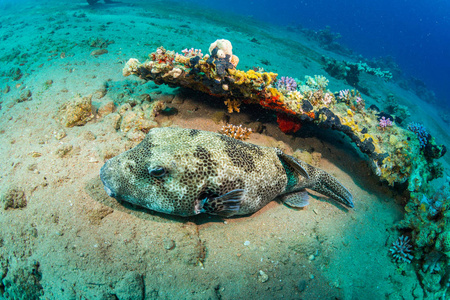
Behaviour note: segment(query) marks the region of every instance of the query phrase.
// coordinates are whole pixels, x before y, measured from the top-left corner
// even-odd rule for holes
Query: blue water
[[[246,1],[230,0],[225,2],[214,2],[203,0],[190,0],[194,2],[221,10],[226,10],[245,15],[250,15],[257,19],[283,26],[292,25],[300,25],[306,28],[317,30],[330,26],[332,31],[342,35],[338,42],[346,46],[367,58],[375,58],[387,56],[392,56],[406,75],[415,77],[425,82],[428,87],[436,93],[436,101],[440,104],[450,107],[450,2],[442,0],[429,1],[419,0],[409,0],[393,1],[389,0],[367,1],[358,1],[354,0],[342,1],[325,0],[281,1],[266,0],[254,1]]]

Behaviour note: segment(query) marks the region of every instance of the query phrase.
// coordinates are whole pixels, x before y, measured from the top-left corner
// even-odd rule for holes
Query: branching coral
[[[430,137],[430,136],[423,124],[412,122],[407,125],[408,130],[409,130],[415,133],[418,139],[419,139],[420,147],[423,148],[426,146]]]
[[[239,107],[241,103],[239,100],[235,99],[228,99],[223,103],[227,105],[227,108],[229,113],[233,113],[235,111],[239,113],[240,112],[240,108]]]
[[[314,78],[310,76],[305,76],[306,79],[305,84],[310,87],[314,89],[319,89],[325,92],[329,82],[327,78],[321,75],[315,75]]]
[[[288,92],[295,91],[297,88],[297,84],[294,78],[290,77],[286,77],[282,76],[276,83],[276,87],[279,91],[287,93],[285,92]]]
[[[195,48],[187,49],[187,48],[181,51],[185,57],[192,58],[197,56],[201,58],[203,57],[203,52],[202,54],[201,49],[193,49]]]
[[[230,124],[227,124],[222,127],[220,131],[223,134],[236,139],[243,140],[248,139],[251,133],[252,133],[252,129],[244,127],[241,125],[238,126]]]
[[[387,118],[387,119],[383,116],[379,121],[379,127],[383,130],[388,129],[386,128],[392,127],[393,124],[391,120],[389,119],[391,118]]]

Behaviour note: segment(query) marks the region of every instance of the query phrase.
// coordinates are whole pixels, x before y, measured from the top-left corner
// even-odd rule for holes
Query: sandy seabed
[[[289,154],[298,149],[321,154],[320,167],[338,178],[354,195],[355,208],[348,210],[314,193],[310,205],[302,210],[291,209],[275,201],[251,216],[226,219],[203,215],[191,219],[160,214],[119,202],[107,195],[99,178],[99,171],[105,160],[135,146],[137,142],[115,127],[111,118],[96,111],[112,101],[116,104],[143,98],[162,101],[176,113],[156,116],[155,121],[161,126],[169,125],[217,131],[225,124],[216,118],[227,110],[222,101],[204,95],[143,82],[139,78],[122,77],[123,65],[131,56],[144,61],[147,55],[161,45],[179,52],[185,48],[200,48],[206,53],[210,43],[219,38],[230,39],[234,53],[240,57],[239,69],[246,70],[257,65],[286,76],[324,75],[330,80],[329,89],[335,91],[350,87],[326,74],[319,61],[322,54],[344,60],[348,58],[324,50],[298,33],[289,32],[251,19],[168,4],[164,0],[133,5],[130,0],[120,4],[90,7],[82,1],[74,2],[45,1],[38,4],[31,2],[2,7],[3,13],[0,19],[1,55],[0,166],[0,195],[12,194],[26,202],[26,207],[0,209],[0,298],[17,299],[423,299],[423,292],[412,265],[396,265],[389,254],[389,247],[400,235],[393,227],[403,216],[404,198],[373,175],[364,156],[341,134],[307,126],[295,136],[282,134],[270,112],[243,105],[240,113],[225,114],[230,123],[264,128],[263,132],[252,134],[248,141],[260,145],[282,147]],[[366,101],[381,106],[389,93],[395,94],[401,104],[407,105],[413,116],[410,120],[423,122],[442,144],[450,141],[445,124],[437,116],[436,109],[400,87],[369,75],[363,75],[361,81],[376,97],[365,97]],[[92,119],[83,126],[65,127],[60,123],[60,106],[76,98],[92,96]],[[448,170],[448,155],[441,160]]]

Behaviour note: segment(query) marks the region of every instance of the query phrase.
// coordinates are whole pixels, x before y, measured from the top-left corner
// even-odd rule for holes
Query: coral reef
[[[330,27],[326,26],[325,28],[317,31],[310,29],[303,28],[299,28],[302,33],[309,39],[316,40],[319,44],[319,46],[327,50],[336,52],[340,53],[351,54],[351,50],[347,48],[336,42],[336,40],[341,39],[341,34],[332,32]],[[296,28],[291,28],[291,30],[296,30]]]
[[[411,116],[411,114],[407,106],[399,104],[396,97],[391,93],[387,96],[387,97],[385,101],[386,105],[386,111],[390,114],[395,116],[394,120],[399,124],[402,124],[404,120]]]
[[[358,86],[360,73],[363,72],[382,78],[386,81],[392,80],[392,74],[388,71],[383,71],[378,68],[374,68],[370,67],[367,63],[360,62],[356,63],[345,61],[338,61],[333,58],[322,56],[322,61],[324,65],[324,69],[333,77],[339,79],[345,79],[348,84],[355,87]]]
[[[383,127],[390,130],[380,130],[380,116],[376,111],[365,108],[365,102],[359,92],[346,90],[335,93],[327,90],[328,80],[323,76],[317,75],[313,77],[306,76],[304,81],[295,80],[290,77],[283,77],[277,81],[278,74],[267,72],[259,72],[252,69],[245,72],[237,69],[237,59],[233,53],[231,43],[225,40],[218,40],[209,47],[210,55],[181,55],[161,47],[149,55],[150,59],[143,63],[133,58],[126,63],[123,72],[124,76],[135,75],[145,80],[151,80],[158,84],[166,84],[173,87],[185,87],[203,92],[224,99],[229,111],[239,111],[239,103],[257,104],[276,113],[279,126],[283,132],[292,133],[300,129],[303,122],[312,122],[322,128],[329,128],[340,131],[349,137],[361,151],[370,158],[372,168],[377,175],[391,185],[407,183],[409,191],[418,191],[425,182],[443,175],[440,163],[433,161],[445,154],[445,147],[434,142],[428,151],[422,150],[414,133],[395,124]],[[353,69],[356,76],[363,71],[389,80],[390,73],[371,68],[365,64],[344,63],[342,69]]]
[[[405,207],[405,218],[397,224],[396,228],[403,231],[409,231],[413,242],[415,246],[414,253],[416,259],[422,262],[422,268],[418,273],[421,278],[422,283],[426,292],[434,295],[438,298],[445,294],[450,285],[450,232],[447,227],[450,222],[450,177],[447,177],[446,181],[438,190],[430,185],[423,186],[421,191],[411,193],[410,199]]]
[[[243,127],[242,125],[236,126],[238,125],[229,124],[227,124],[221,127],[220,133],[239,140],[243,140],[248,139],[251,133],[252,133],[252,129],[250,128]]]

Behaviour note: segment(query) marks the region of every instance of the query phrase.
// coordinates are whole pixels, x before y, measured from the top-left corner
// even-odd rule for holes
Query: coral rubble
[[[92,107],[92,95],[84,97],[77,95],[74,99],[68,102],[63,104],[59,109],[58,113],[58,117],[60,121],[63,125],[67,127],[82,126],[84,125],[93,118]]]
[[[314,122],[317,126],[341,131],[349,137],[363,153],[367,154],[372,163],[372,167],[376,174],[391,185],[408,182],[409,191],[416,191],[426,182],[441,175],[440,164],[434,161],[445,153],[445,146],[435,144],[433,156],[426,156],[414,133],[397,125],[392,120],[379,122],[381,118],[375,110],[365,109],[365,101],[357,91],[341,91],[336,94],[326,89],[328,81],[324,76],[306,77],[304,81],[287,77],[277,78],[278,74],[267,72],[259,72],[252,69],[245,72],[236,68],[238,59],[232,52],[231,42],[224,40],[218,40],[209,47],[210,54],[203,55],[200,50],[183,50],[181,54],[160,47],[149,55],[150,59],[143,63],[133,58],[126,63],[123,72],[124,76],[135,75],[145,80],[151,80],[158,84],[166,84],[173,87],[185,87],[200,91],[226,100],[229,112],[239,111],[239,103],[256,104],[276,112],[280,129],[286,132],[294,132],[300,129],[302,122]],[[359,72],[363,69],[368,72],[388,79],[388,74],[362,66],[357,66]],[[386,125],[381,130],[379,125]]]

